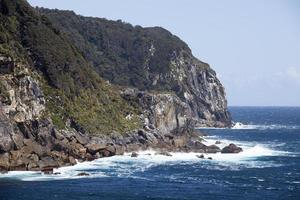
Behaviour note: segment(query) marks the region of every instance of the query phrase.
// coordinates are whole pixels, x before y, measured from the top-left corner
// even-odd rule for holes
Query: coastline
[[[222,143],[222,141],[215,144],[205,144],[204,139],[205,133],[198,130],[189,128],[178,133],[164,134],[155,129],[146,130],[142,129],[136,131],[125,135],[118,135],[120,134],[98,137],[90,137],[74,131],[58,131],[54,129],[50,137],[42,138],[43,141],[47,143],[47,145],[43,146],[33,140],[29,139],[24,140],[24,146],[20,150],[2,154],[0,166],[2,174],[9,171],[40,171],[47,174],[52,174],[54,169],[67,166],[71,166],[86,161],[92,161],[101,158],[127,154],[133,152],[145,151],[151,149],[161,155],[170,156],[170,152],[179,152],[188,153],[192,152],[197,153],[200,155],[207,153],[218,153],[223,151],[224,149],[217,146],[218,144]],[[227,152],[230,153],[238,153],[236,152]]]

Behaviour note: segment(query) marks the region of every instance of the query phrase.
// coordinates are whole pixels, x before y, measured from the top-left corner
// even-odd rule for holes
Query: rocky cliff
[[[70,12],[39,9],[33,9],[25,0],[0,0],[0,170],[40,170],[47,171],[60,166],[74,164],[78,161],[91,160],[105,156],[110,156],[124,152],[152,148],[162,151],[183,151],[216,152],[221,150],[214,146],[206,147],[193,129],[195,125],[204,126],[229,126],[231,122],[227,107],[224,90],[215,73],[209,66],[193,57],[189,48],[178,38],[162,28],[149,28],[133,27],[128,24],[95,18],[85,18]],[[78,26],[88,26],[83,29]]]
[[[55,27],[66,34],[67,38],[79,48],[86,58],[90,61],[97,72],[103,77],[113,83],[118,85],[135,87],[141,90],[167,91],[176,94],[183,102],[188,104],[191,111],[191,117],[198,121],[198,126],[210,126],[227,127],[231,125],[231,118],[227,109],[227,105],[224,88],[216,76],[216,73],[205,63],[200,61],[192,55],[191,51],[187,45],[177,37],[173,35],[168,31],[160,27],[144,28],[119,21],[110,21],[105,19],[80,16],[71,11],[64,11],[44,9],[37,9],[40,13],[48,17]]]

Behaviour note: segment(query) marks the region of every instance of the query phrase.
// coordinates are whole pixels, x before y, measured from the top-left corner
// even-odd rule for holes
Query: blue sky
[[[229,105],[270,106],[300,106],[300,0],[229,0],[225,1],[211,0],[111,0],[104,1],[100,0],[29,0],[32,6],[73,10],[79,15],[101,17],[115,20],[120,19],[135,25],[150,26],[162,26],[178,36],[188,44],[196,57],[210,64],[217,73],[226,90]]]

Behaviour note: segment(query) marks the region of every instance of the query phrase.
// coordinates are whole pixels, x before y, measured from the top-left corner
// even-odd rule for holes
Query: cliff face
[[[0,0],[0,170],[46,170],[65,165],[76,163],[75,159],[82,161],[120,154],[126,151],[134,151],[150,148],[174,151],[194,151],[201,152],[216,151],[215,147],[210,148],[202,144],[192,130],[194,126],[230,126],[230,116],[228,112],[224,89],[211,68],[206,64],[193,57],[187,45],[178,38],[162,28],[143,28],[97,18],[85,18],[70,12],[40,9],[34,10],[25,0]]]
[[[87,60],[91,61],[95,70],[103,77],[113,83],[118,85],[134,87],[140,90],[152,90],[166,92],[172,92],[178,96],[182,102],[187,103],[192,111],[191,116],[198,122],[198,126],[210,126],[227,127],[231,125],[231,118],[227,108],[227,104],[224,89],[217,77],[215,72],[207,64],[200,61],[193,56],[188,46],[178,38],[163,28],[158,27],[150,28],[134,27],[129,24],[118,21],[116,22],[98,18],[83,17],[69,11],[64,11],[44,9],[38,9],[38,11],[48,17],[55,27],[63,32],[83,53]]]

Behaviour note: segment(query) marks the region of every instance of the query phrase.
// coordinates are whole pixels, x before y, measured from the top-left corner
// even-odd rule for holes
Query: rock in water
[[[207,153],[216,153],[221,151],[221,149],[217,146],[215,145],[211,145],[207,147],[206,152]]]
[[[235,144],[231,144],[225,147],[221,150],[221,153],[237,153],[242,152],[242,148],[235,145]]]
[[[80,172],[82,173],[78,173],[77,176],[89,176],[91,174],[84,172]]]
[[[204,159],[204,155],[202,154],[200,155],[196,155],[196,157],[203,159]]]
[[[138,157],[138,153],[134,152],[132,152],[131,157]]]

